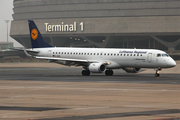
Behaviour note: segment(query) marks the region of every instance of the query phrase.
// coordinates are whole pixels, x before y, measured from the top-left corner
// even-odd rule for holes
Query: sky
[[[11,21],[13,20],[12,15],[14,13],[13,10],[13,0],[0,0],[0,37],[1,35],[0,40],[0,42],[7,42],[7,22],[6,24],[5,20],[10,20],[9,24],[8,25],[8,34],[10,34],[10,29]],[[9,42],[14,42],[14,47],[22,47],[21,45],[12,38],[9,36],[8,39]]]

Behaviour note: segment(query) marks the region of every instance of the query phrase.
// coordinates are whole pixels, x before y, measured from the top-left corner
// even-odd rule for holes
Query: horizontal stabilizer
[[[39,53],[40,51],[28,49],[25,50],[29,53]]]

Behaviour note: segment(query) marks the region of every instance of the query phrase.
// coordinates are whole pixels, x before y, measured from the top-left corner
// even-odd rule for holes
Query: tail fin
[[[52,46],[45,42],[43,38],[36,25],[33,20],[28,20],[29,26],[30,36],[31,40],[32,48],[41,48],[48,47],[52,47]]]

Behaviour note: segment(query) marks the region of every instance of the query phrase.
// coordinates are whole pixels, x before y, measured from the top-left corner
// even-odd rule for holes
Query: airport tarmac
[[[115,70],[114,76],[106,76],[103,74],[93,74],[90,76],[81,76],[82,67],[67,67],[51,63],[0,63],[0,120],[89,120],[117,120],[121,119],[126,120],[140,120],[173,119],[180,120],[180,62],[177,62],[177,66],[170,69],[162,69],[160,78],[155,78],[154,75],[155,71],[144,69],[141,73],[135,74],[128,74],[121,70]]]

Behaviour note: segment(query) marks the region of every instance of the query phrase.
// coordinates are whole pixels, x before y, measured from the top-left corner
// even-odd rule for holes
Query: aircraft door
[[[147,57],[149,63],[150,62],[152,61],[152,53],[148,53],[148,59]]]
[[[51,57],[51,50],[48,50],[48,57]]]

